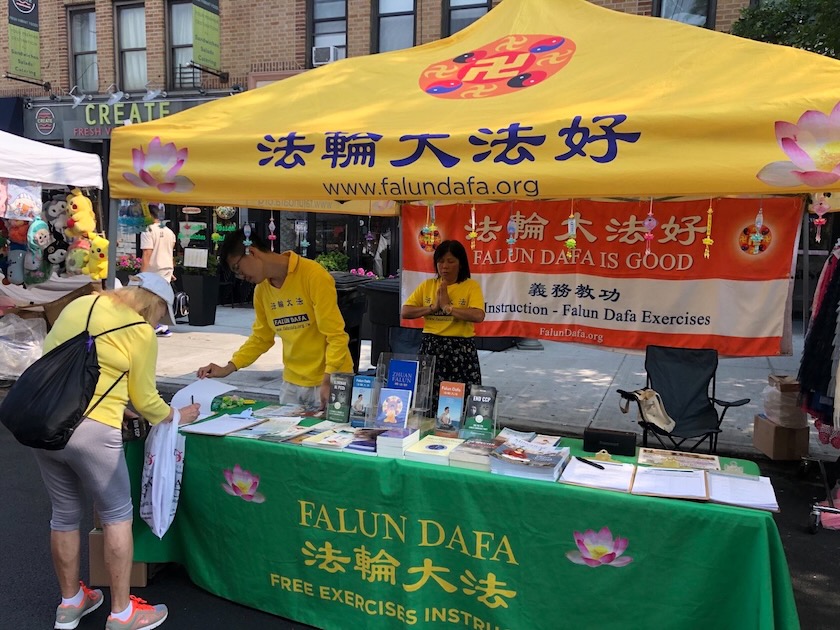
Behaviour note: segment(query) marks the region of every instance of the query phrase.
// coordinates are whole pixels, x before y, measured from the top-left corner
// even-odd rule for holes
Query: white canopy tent
[[[53,146],[0,131],[0,177],[37,182],[46,185],[89,187],[102,188],[102,163],[98,155]]]

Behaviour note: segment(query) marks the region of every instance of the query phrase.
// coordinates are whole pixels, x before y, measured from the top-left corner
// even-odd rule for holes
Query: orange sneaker
[[[76,628],[79,624],[82,617],[96,610],[103,602],[103,595],[101,590],[97,589],[90,589],[82,582],[79,583],[83,592],[83,601],[77,606],[58,605],[56,616],[56,620],[54,628],[58,630],[71,630]]]
[[[110,614],[107,619],[105,630],[151,630],[161,625],[166,619],[168,615],[168,609],[164,604],[150,605],[144,600],[134,596],[130,596],[130,600],[132,607],[132,612],[128,620],[121,621]]]

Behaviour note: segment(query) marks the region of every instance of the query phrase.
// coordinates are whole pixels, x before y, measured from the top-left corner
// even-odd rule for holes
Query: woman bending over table
[[[151,424],[170,421],[193,422],[198,416],[199,404],[193,404],[176,411],[161,398],[157,390],[155,374],[158,343],[154,329],[161,320],[173,326],[172,305],[174,294],[170,284],[159,275],[149,272],[135,275],[133,286],[76,299],[63,310],[44,342],[45,353],[86,329],[93,335],[119,328],[102,336],[96,344],[100,373],[90,409],[62,450],[33,450],[52,505],[50,542],[53,563],[63,600],[56,610],[55,629],[72,629],[78,626],[82,617],[96,610],[103,602],[103,591],[89,588],[79,580],[80,552],[80,526],[84,493],[92,498],[104,529],[104,556],[109,575],[111,610],[105,630],[140,630],[157,627],[166,619],[168,613],[166,605],[150,605],[128,593],[133,559],[132,504],[129,474],[123,450],[121,424],[128,399]]]

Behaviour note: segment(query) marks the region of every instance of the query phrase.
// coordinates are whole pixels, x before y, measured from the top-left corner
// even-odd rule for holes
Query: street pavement
[[[498,388],[499,425],[579,437],[590,422],[597,427],[630,431],[638,430],[635,408],[625,415],[620,412],[618,389],[633,390],[645,386],[644,355],[610,350],[574,343],[539,341],[536,350],[514,348],[498,352],[479,350],[483,383]],[[193,381],[198,368],[211,362],[224,365],[249,335],[255,312],[250,308],[219,306],[214,326],[197,327],[181,324],[175,326],[171,337],[159,339],[157,378],[160,391],[172,393]],[[762,392],[768,385],[768,374],[797,375],[804,340],[800,321],[794,327],[792,356],[745,358],[721,358],[717,374],[717,398],[725,400],[751,399],[747,405],[729,410],[725,417],[718,448],[721,453],[757,457],[762,454],[753,447],[752,432],[755,414],[763,412]],[[278,338],[275,346],[250,366],[232,374],[224,380],[237,388],[239,394],[262,400],[276,400],[282,379],[282,343]],[[829,461],[837,460],[840,451],[818,442],[815,431],[810,431],[810,456]],[[360,356],[360,371],[373,368],[370,361],[371,342],[363,340]]]
[[[722,359],[718,374],[718,397],[732,399],[751,397],[750,405],[729,411],[719,447],[721,453],[754,459],[773,483],[782,511],[774,517],[786,552],[802,629],[825,630],[838,628],[840,600],[836,595],[839,573],[835,558],[840,532],[824,530],[813,536],[806,528],[813,498],[823,498],[822,482],[813,466],[805,468],[798,462],[772,462],[752,447],[752,418],[762,409],[761,396],[769,373],[796,374],[802,346],[801,330],[794,338],[794,356],[751,359]],[[591,420],[597,426],[635,430],[634,416],[619,413],[617,388],[634,389],[644,385],[643,355],[608,351],[570,344],[541,342],[542,350],[480,351],[483,378],[500,390],[500,423],[578,436]],[[49,554],[49,503],[31,452],[17,444],[5,428],[0,426],[0,506],[0,554],[3,598],[0,602],[0,630],[36,630],[51,627],[58,595]],[[168,564],[146,587],[133,592],[151,602],[164,602],[170,606],[170,618],[163,627],[175,630],[304,629],[309,627],[235,604],[206,593],[192,584],[183,568]],[[192,381],[197,368],[212,361],[223,364],[247,336],[253,317],[252,309],[219,307],[215,326],[202,327],[176,326],[172,337],[159,339],[158,384],[165,396]],[[226,380],[237,386],[239,393],[267,400],[275,400],[282,375],[281,353],[279,343],[250,367],[234,373]],[[812,440],[811,454],[827,462],[830,486],[838,476],[837,451]],[[81,622],[79,629],[103,627],[107,613],[104,606]],[[370,343],[362,347],[360,369],[370,368]],[[81,575],[87,575],[87,543],[83,535]],[[81,530],[88,532],[92,524],[88,509]]]

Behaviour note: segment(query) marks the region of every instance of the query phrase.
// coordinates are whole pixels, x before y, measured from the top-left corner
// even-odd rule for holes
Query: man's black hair
[[[434,253],[433,258],[434,271],[437,275],[437,265],[439,261],[445,254],[450,253],[459,260],[459,270],[456,282],[459,283],[471,277],[468,258],[465,248],[461,242],[453,239],[444,241],[439,244]]]
[[[244,243],[245,237],[244,231],[240,228],[235,231],[228,234],[218,249],[219,264],[226,270],[230,270],[228,262],[228,258],[238,259],[245,254],[245,247]],[[259,236],[254,228],[252,228],[251,239],[252,242],[251,247],[265,252],[269,251],[269,247],[266,241]]]

